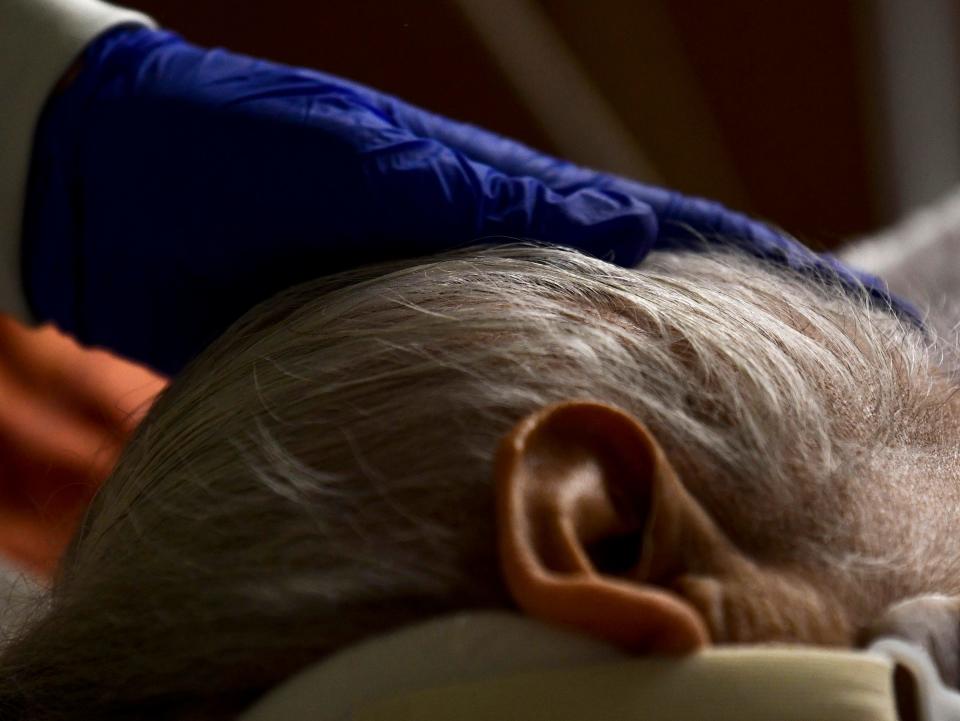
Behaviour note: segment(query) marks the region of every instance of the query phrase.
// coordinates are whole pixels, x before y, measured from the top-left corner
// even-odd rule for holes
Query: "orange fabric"
[[[49,325],[30,330],[9,317],[0,315],[0,555],[48,580],[96,489],[110,471],[127,439],[167,380],[155,373],[103,351],[83,347]]]

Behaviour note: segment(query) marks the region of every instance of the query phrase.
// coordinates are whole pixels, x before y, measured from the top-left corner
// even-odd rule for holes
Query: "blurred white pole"
[[[943,195],[960,181],[960,69],[958,65],[957,33],[960,29],[955,0],[877,0],[876,9],[882,108],[886,116],[887,144],[886,154],[887,182],[896,215],[902,215]]]
[[[595,87],[548,17],[530,0],[454,0],[529,110],[562,155],[576,162],[653,183],[658,182],[658,175],[641,151],[632,135],[603,96]]]

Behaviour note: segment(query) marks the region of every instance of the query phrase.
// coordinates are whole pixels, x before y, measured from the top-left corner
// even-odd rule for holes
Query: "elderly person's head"
[[[638,269],[624,269],[568,250],[516,246],[471,250],[366,269],[293,288],[251,311],[190,366],[157,401],[92,506],[45,604],[0,657],[0,716],[31,719],[228,718],[296,669],[367,636],[456,609],[511,608],[645,652],[682,652],[712,643],[779,641],[852,646],[899,601],[933,594],[960,595],[960,461],[960,412],[949,360],[940,346],[858,293],[728,250],[653,254]]]

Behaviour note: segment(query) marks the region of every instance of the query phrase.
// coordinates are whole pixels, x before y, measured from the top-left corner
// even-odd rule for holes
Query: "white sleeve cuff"
[[[131,23],[154,27],[155,23],[147,16],[96,0],[0,0],[0,313],[7,313],[26,323],[34,321],[27,302],[21,274],[20,252],[25,194],[35,127],[44,104],[53,87],[86,45],[101,33],[117,25]]]

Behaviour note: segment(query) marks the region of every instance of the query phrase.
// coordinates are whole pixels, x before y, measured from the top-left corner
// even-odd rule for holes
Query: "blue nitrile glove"
[[[388,96],[333,76],[192,46],[170,32],[123,27],[88,46],[79,78],[49,103],[37,131],[24,225],[23,270],[29,301],[38,320],[52,320],[85,343],[107,347],[168,373],[175,373],[246,310],[280,290],[319,275],[392,258],[422,255],[475,243],[490,236],[533,239],[571,246],[625,266],[638,263],[652,248],[674,246],[700,234],[746,245],[751,251],[811,272],[837,261],[817,255],[763,225],[711,203],[573,166],[483,131],[424,112]],[[881,283],[864,278],[880,302],[891,304]]]

